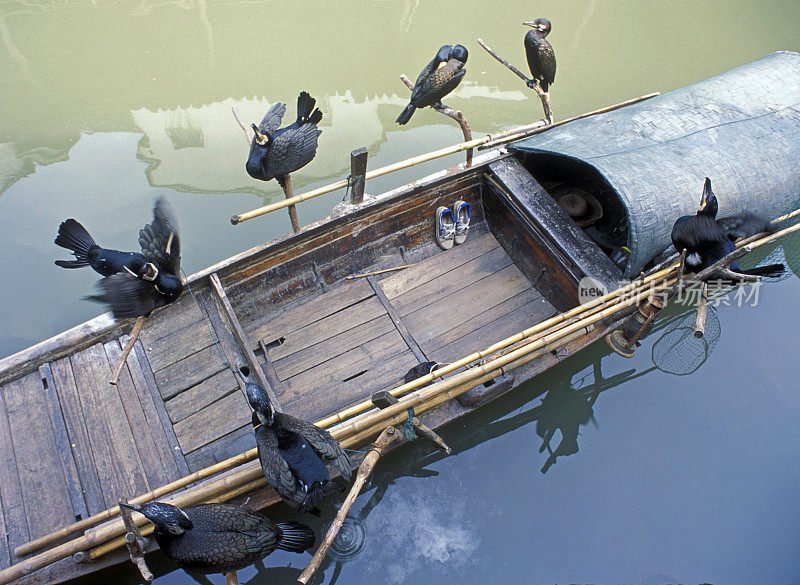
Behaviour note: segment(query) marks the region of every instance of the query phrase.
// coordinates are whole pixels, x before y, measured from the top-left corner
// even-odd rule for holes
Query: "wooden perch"
[[[385,449],[403,440],[403,434],[392,426],[388,426],[370,446],[367,453],[358,469],[355,481],[349,493],[338,512],[334,521],[331,525],[322,544],[298,579],[299,583],[307,584],[319,568],[329,549],[339,532],[346,516]]]
[[[131,332],[113,371],[112,376],[109,380],[110,385],[115,385],[117,384],[123,368],[129,355],[132,350],[147,319],[147,316],[139,316],[135,322]]]
[[[554,120],[550,98],[548,92],[543,91],[537,80],[529,78],[518,69],[501,57],[488,46],[480,37],[477,41],[489,54],[515,74],[525,82],[526,86],[534,90],[540,98],[548,124],[552,124]]]
[[[698,339],[704,337],[707,317],[707,283],[703,282],[700,289],[700,298],[698,304],[696,317],[694,327],[694,337]]]
[[[145,581],[152,582],[154,578],[146,563],[144,558],[145,550],[148,544],[148,540],[143,537],[138,527],[132,518],[132,513],[130,509],[120,506],[120,514],[128,531],[125,536],[125,543],[129,553],[132,562],[136,565]],[[127,500],[120,500],[121,503],[127,503]]]
[[[730,264],[751,251],[751,247],[748,245],[735,250],[696,275],[695,279],[699,281],[706,281],[713,278],[725,278],[736,281],[753,282],[761,281],[761,277],[734,272],[729,269]]]
[[[440,102],[430,107],[442,114],[455,120],[460,126],[462,130],[464,141],[468,142],[472,140],[472,134],[468,123],[462,112],[446,106]],[[405,74],[401,74],[400,79],[412,92],[415,86]],[[473,147],[466,150],[466,165],[471,167],[473,155]]]

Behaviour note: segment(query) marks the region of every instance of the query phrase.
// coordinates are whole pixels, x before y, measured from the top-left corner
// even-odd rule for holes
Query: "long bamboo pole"
[[[519,333],[502,340],[483,350],[437,369],[432,373],[391,390],[391,394],[397,396],[404,394],[466,365],[548,329],[595,310],[623,294],[632,294],[669,274],[675,267],[667,267],[644,278],[635,281],[594,300],[557,315]],[[153,490],[130,500],[131,504],[140,504],[162,497],[179,489],[255,459],[257,455],[257,449],[252,449],[246,452],[218,463]],[[119,507],[113,507],[16,548],[14,553],[17,557],[29,554],[55,541],[117,516],[119,512]],[[353,416],[373,408],[371,400],[366,400],[342,411],[316,422],[317,426],[327,428]]]
[[[513,129],[517,132],[510,135],[508,130],[498,135],[489,135],[417,156],[367,172],[365,176],[365,181],[371,179],[414,166],[432,160],[491,143],[495,145],[524,137],[527,130],[531,132],[545,129],[538,123],[523,126]],[[230,221],[234,225],[253,218],[347,187],[348,180],[344,179],[323,187],[318,188],[282,201],[277,202],[243,213],[232,216]],[[553,124],[546,126],[547,129],[581,118],[613,110],[654,97],[657,93],[653,93],[629,100]]]

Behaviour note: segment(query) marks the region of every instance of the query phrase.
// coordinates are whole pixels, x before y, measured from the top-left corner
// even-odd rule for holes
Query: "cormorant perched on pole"
[[[410,102],[395,121],[402,126],[408,122],[417,108],[441,105],[441,100],[458,86],[466,72],[464,68],[468,55],[468,51],[463,45],[445,45],[441,47],[434,58],[422,71],[418,77],[412,91]]]
[[[776,230],[769,220],[755,214],[747,213],[720,219],[716,219],[719,205],[711,187],[711,180],[706,176],[698,212],[693,216],[684,216],[677,219],[672,229],[671,238],[674,246],[679,253],[685,249],[687,253],[685,261],[688,270],[697,273],[711,266],[735,250],[734,240],[745,238],[761,232],[772,232]],[[781,263],[744,270],[739,268],[737,262],[732,262],[729,269],[735,272],[751,276],[763,276],[780,274],[785,269]]]
[[[131,257],[141,256],[144,261],[140,269],[134,271],[128,263],[124,263],[118,270],[102,279],[97,286],[102,290],[99,294],[86,297],[88,299],[108,304],[117,319],[136,317],[146,315],[156,308],[172,302],[179,297],[183,289],[183,285],[180,275],[180,243],[177,222],[165,198],[159,198],[154,205],[154,220],[139,231],[139,243],[141,247],[141,254],[131,252]],[[66,226],[71,234],[77,233],[76,225],[68,220],[62,224],[62,229]],[[90,246],[87,263],[91,265],[92,254],[102,249],[93,250]],[[76,253],[76,263],[82,262],[82,251]],[[60,230],[56,244],[65,232]],[[107,253],[126,254],[113,251],[103,251]]]
[[[275,178],[281,186],[287,199],[292,197],[291,173],[305,166],[315,157],[319,135],[323,132],[316,127],[321,120],[322,112],[318,109],[313,109],[317,101],[304,91],[299,94],[297,102],[297,120],[287,127],[277,129],[287,108],[285,104],[277,103],[269,109],[259,126],[252,124],[254,134],[246,167],[248,174],[254,178],[265,181]],[[288,209],[294,233],[299,232],[300,228],[295,206],[291,205]]]
[[[251,125],[255,133],[246,167],[248,174],[254,178],[265,181],[275,178],[282,184],[285,177],[306,165],[313,159],[316,153],[318,138],[321,132],[316,125],[321,121],[322,113],[318,108],[313,109],[317,101],[304,91],[299,94],[297,102],[297,119],[292,125],[278,129],[287,106],[280,102],[273,105],[267,112],[259,126]]]
[[[556,68],[556,61],[553,49],[549,42],[545,38],[551,30],[551,22],[545,18],[539,18],[533,21],[522,23],[532,28],[527,33],[524,39],[524,43],[527,60],[532,77],[532,81],[528,82],[528,86],[533,89],[535,83],[545,92],[549,92],[549,86],[554,83]]]
[[[205,574],[214,573],[226,573],[227,583],[237,583],[235,572],[254,563],[278,549],[301,553],[313,546],[315,539],[314,531],[306,525],[294,522],[274,523],[261,514],[244,507],[222,504],[204,504],[183,509],[162,502],[148,502],[140,505],[121,503],[120,505],[141,513],[155,525],[154,536],[161,550],[186,571]]]
[[[345,452],[329,432],[303,420],[275,410],[265,389],[245,378],[245,390],[248,401],[253,409],[252,420],[261,466],[270,484],[287,503],[301,512],[314,511],[323,498],[344,489],[341,485],[331,480],[323,458],[327,460],[348,480],[351,474],[351,464]],[[245,367],[242,372],[246,377],[250,371]]]

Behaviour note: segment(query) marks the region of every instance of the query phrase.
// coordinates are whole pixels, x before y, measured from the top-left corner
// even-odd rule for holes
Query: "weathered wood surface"
[[[7,566],[15,559],[10,556],[15,547],[29,540],[29,535],[19,474],[17,467],[5,394],[5,387],[0,394],[0,494],[2,494],[2,502],[3,520],[6,538],[4,539],[6,546],[2,560],[3,566]]]
[[[47,410],[42,382],[38,370],[5,385],[3,391],[15,461],[19,476],[19,482],[26,521],[28,526],[27,534],[32,538],[41,536],[60,526],[74,521],[74,514],[66,487],[66,481],[57,450],[56,440]]]

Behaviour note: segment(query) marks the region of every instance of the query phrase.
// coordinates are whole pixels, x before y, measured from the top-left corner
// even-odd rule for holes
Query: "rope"
[[[352,179],[352,175],[348,175],[346,178],[346,187],[344,195],[342,199],[342,202],[346,201],[348,197],[351,186],[353,183]]]
[[[410,407],[407,412],[408,417],[403,425],[403,432],[406,440],[410,441],[416,439],[416,433],[412,424],[412,420],[415,416],[414,408]]]

